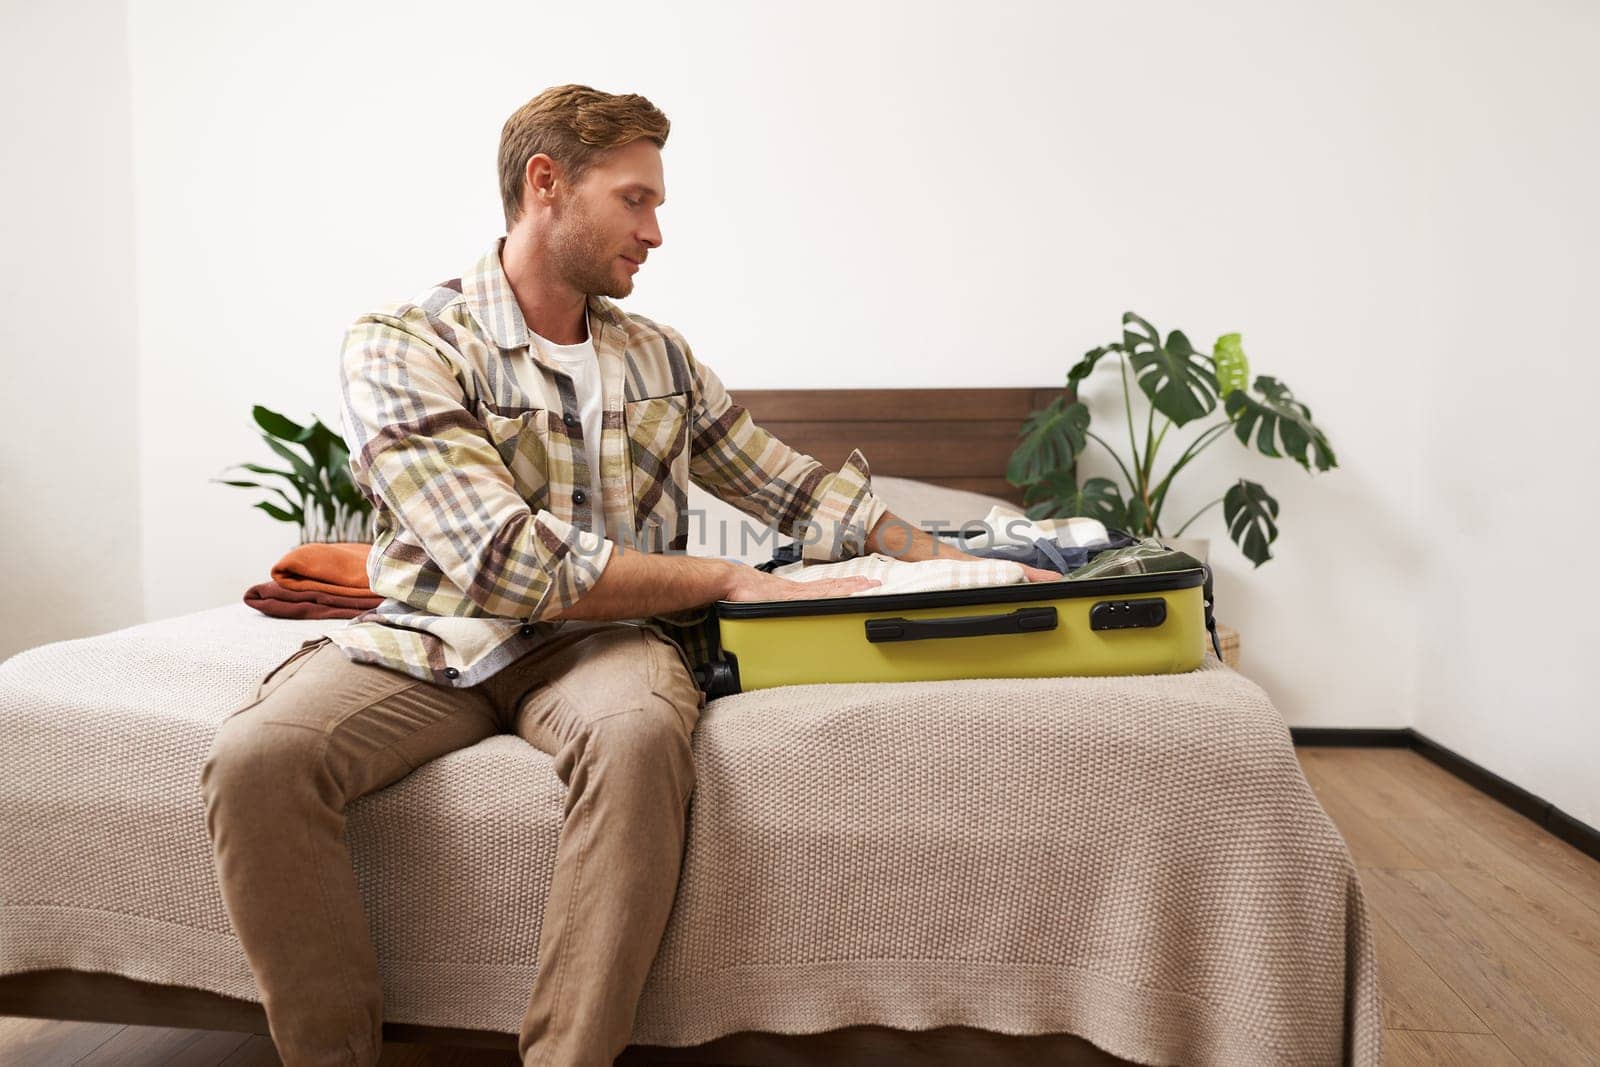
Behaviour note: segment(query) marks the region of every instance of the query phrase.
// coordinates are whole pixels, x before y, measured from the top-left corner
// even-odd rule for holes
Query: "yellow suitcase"
[[[719,601],[714,605],[721,655],[696,673],[709,697],[782,685],[979,678],[1178,673],[1199,667],[1208,635],[1220,658],[1212,610],[1212,580],[1208,565],[1146,537],[1132,553],[1117,550],[1127,569],[1111,574],[1096,558],[1059,580],[946,591],[763,602]]]

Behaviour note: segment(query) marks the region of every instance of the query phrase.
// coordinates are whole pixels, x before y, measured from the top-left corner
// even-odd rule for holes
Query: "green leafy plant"
[[[299,525],[301,543],[342,541],[370,542],[374,539],[372,506],[355,484],[349,465],[349,454],[342,438],[313,415],[313,423],[305,427],[259,404],[252,408],[252,416],[269,448],[289,464],[286,470],[250,463],[233,464],[224,470],[236,468],[281,479],[287,488],[250,480],[211,478],[215,482],[233,487],[263,489],[276,494],[282,505],[266,499],[253,505],[275,519]]]
[[[1172,330],[1164,340],[1150,323],[1131,311],[1124,313],[1122,340],[1089,350],[1067,373],[1065,393],[1026,418],[1006,470],[1007,481],[1021,488],[1028,517],[1088,516],[1135,535],[1162,537],[1161,515],[1175,476],[1209,446],[1231,430],[1237,441],[1270,457],[1291,457],[1309,472],[1338,466],[1325,434],[1313,424],[1311,411],[1274,377],[1257,375],[1252,394],[1246,387],[1250,370],[1238,332],[1220,336],[1209,354],[1196,349],[1182,331]],[[1277,536],[1278,503],[1260,484],[1241,478],[1170,534],[1177,538],[1203,512],[1221,502],[1230,536],[1257,568],[1272,556],[1269,547]],[[1089,408],[1077,399],[1077,388],[1107,355],[1119,359],[1132,460],[1127,462],[1092,429]],[[1200,433],[1159,481],[1154,475],[1156,456],[1168,430],[1201,420],[1219,410],[1226,417]],[[1092,440],[1112,455],[1125,477],[1127,493],[1112,478],[1094,477],[1079,485],[1076,460]],[[1128,377],[1131,366],[1135,383],[1151,401],[1142,451],[1137,438]],[[1154,426],[1157,413],[1164,419],[1158,434]]]

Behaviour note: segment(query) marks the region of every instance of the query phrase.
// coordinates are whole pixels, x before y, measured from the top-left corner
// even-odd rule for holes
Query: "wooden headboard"
[[[754,421],[785,443],[836,469],[854,448],[860,448],[874,476],[907,477],[948,487],[985,493],[1020,505],[1022,492],[1004,480],[1005,467],[1025,416],[1066,392],[1062,387],[1012,388],[933,388],[729,390],[733,399],[748,409]]]

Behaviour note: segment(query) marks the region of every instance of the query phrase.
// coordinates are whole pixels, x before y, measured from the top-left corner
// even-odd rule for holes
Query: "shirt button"
[[[577,424],[577,419],[570,413],[565,413],[563,416],[563,422],[568,428],[572,427]]]
[[[530,638],[536,636],[537,630],[533,624],[524,624],[519,631],[520,635],[525,638]]]
[[[459,677],[460,671],[454,667],[446,667],[444,673],[446,677],[453,680]]]
[[[586,495],[582,489],[576,489],[573,494],[573,501],[578,504],[584,503],[586,499]]]

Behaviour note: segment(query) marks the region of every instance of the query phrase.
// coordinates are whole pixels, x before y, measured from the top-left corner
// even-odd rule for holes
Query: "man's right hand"
[[[728,588],[723,598],[730,601],[770,601],[838,597],[846,596],[882,585],[881,580],[859,576],[799,581],[763,572],[751,567],[738,565],[731,577]]]
[[[880,580],[861,577],[833,578],[802,582],[772,575],[733,560],[631,551],[614,552],[590,591],[564,611],[548,617],[558,619],[622,619],[643,617],[703,606],[715,600],[758,601],[837,597],[881,585]]]

